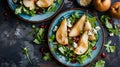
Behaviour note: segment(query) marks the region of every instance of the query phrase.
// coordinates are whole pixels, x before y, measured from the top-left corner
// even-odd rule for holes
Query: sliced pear
[[[92,31],[92,27],[89,21],[87,19],[85,23],[84,31],[88,31],[88,34],[90,32],[92,34],[90,34],[88,39],[91,40],[96,40],[96,38],[94,32]]]
[[[84,23],[86,19],[86,15],[84,14],[73,27],[70,32],[69,35],[71,37],[77,36],[81,34],[80,33],[83,29]]]
[[[63,45],[68,45],[68,41],[67,32],[67,23],[66,19],[63,19],[60,26],[57,31],[56,34],[56,39],[58,42],[59,43]]]
[[[78,43],[78,47],[74,50],[74,53],[80,55],[84,54],[88,49],[88,32],[87,31],[85,32],[84,33],[80,39]]]
[[[23,2],[24,6],[29,8],[31,10],[35,9],[35,3],[34,2],[36,1],[32,0],[23,0]]]
[[[54,0],[39,0],[36,2],[37,6],[44,8],[48,7],[53,4]]]

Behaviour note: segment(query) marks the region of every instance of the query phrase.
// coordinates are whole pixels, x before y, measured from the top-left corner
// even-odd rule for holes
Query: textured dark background
[[[52,57],[52,60],[47,62],[42,60],[42,55],[40,51],[39,52],[39,48],[44,47],[48,52],[49,50],[46,42],[40,45],[34,45],[36,44],[32,43],[33,37],[32,35],[28,35],[28,31],[29,32],[32,30],[31,27],[32,24],[28,23],[26,23],[23,21],[17,18],[11,10],[10,10],[6,0],[0,0],[0,67],[63,67],[63,65],[59,63]],[[120,67],[120,35],[117,37],[108,37],[108,33],[107,33],[105,28],[104,27],[105,33],[105,44],[108,40],[112,40],[114,45],[115,42],[117,48],[115,52],[116,53],[108,53],[104,50],[106,49],[104,47],[101,52],[105,52],[107,55],[108,56],[104,59],[106,62],[105,67]],[[76,2],[75,0],[65,0],[65,3],[61,11],[61,12],[67,9],[71,8],[80,7]],[[27,47],[29,51],[30,56],[33,62],[33,64],[29,64],[29,63],[24,54],[23,55],[23,51],[24,50],[20,49],[24,47]],[[99,17],[104,13],[99,13],[91,6],[92,7],[85,8],[92,12]],[[52,20],[42,23],[38,24],[36,24],[36,26],[43,25],[47,25],[47,29],[45,30],[48,30],[48,28]],[[89,65],[86,67],[90,67],[90,65],[95,63],[96,60],[102,59],[100,55],[98,55],[98,57]],[[115,23],[120,25],[120,20],[114,19],[113,20]],[[117,1],[120,1],[120,0],[112,0],[112,4],[113,3]],[[107,14],[109,12],[107,12],[103,14]],[[46,35],[47,37],[47,33],[45,33]],[[81,8],[83,8],[82,6]],[[46,41],[47,42],[47,38]]]

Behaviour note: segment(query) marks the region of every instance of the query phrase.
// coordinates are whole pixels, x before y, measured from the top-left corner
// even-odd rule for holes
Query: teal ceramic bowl
[[[80,66],[78,67],[84,66],[90,63],[94,60],[94,57],[95,59],[101,50],[103,44],[104,38],[103,29],[98,19],[96,18],[97,19],[96,24],[96,25],[101,27],[101,28],[98,32],[98,39],[96,43],[96,45],[97,49],[92,52],[92,57],[91,58],[87,58],[87,59],[83,64],[81,63],[80,63],[76,62],[78,63],[73,63],[66,61],[66,59],[63,55],[62,58],[57,54],[57,51],[52,51],[52,49],[54,45],[53,43],[49,42],[48,43],[50,50],[52,54],[58,61],[64,65],[69,66],[77,67]],[[80,16],[84,14],[85,12],[86,14],[86,10],[77,8],[78,9],[71,9],[64,12],[58,15],[54,20],[49,29],[48,36],[48,40],[53,33],[53,30],[56,25],[60,24],[60,20],[61,21],[63,17],[67,18],[72,14],[77,11],[77,13],[78,11]],[[91,17],[95,16],[89,12],[87,12],[87,15]]]
[[[60,4],[58,4],[56,5],[57,9],[55,12],[48,12],[40,14],[35,14],[35,16],[31,16],[24,14],[18,14],[17,16],[21,19],[29,22],[36,23],[42,22],[52,19],[61,9],[64,3],[64,0],[59,0],[61,1]],[[14,0],[7,0],[9,6],[12,10],[14,12],[17,6],[13,1]]]

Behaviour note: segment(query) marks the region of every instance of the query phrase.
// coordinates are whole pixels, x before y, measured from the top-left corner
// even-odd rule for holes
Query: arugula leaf
[[[53,3],[49,8],[48,6],[47,12],[54,12],[58,9],[56,7],[56,3]]]
[[[24,53],[31,65],[32,63],[32,62],[30,58],[28,53],[28,49],[27,48],[23,48]]]
[[[60,4],[61,2],[61,0],[57,0],[57,3]]]
[[[105,24],[107,28],[113,28],[112,24],[109,22],[107,18],[105,18]]]
[[[109,21],[110,17],[106,15],[102,15],[100,19],[105,26],[108,30],[109,33],[111,34],[112,33],[116,35],[117,37],[120,31],[120,29],[117,28],[116,25],[114,27]]]
[[[110,41],[112,40],[108,41],[108,43],[104,45],[106,48],[107,52],[111,53],[115,52],[116,47],[114,46],[116,45],[110,46],[110,45],[112,41]]]
[[[49,42],[53,42],[55,40],[55,36],[54,33],[51,37],[50,35]]]
[[[40,44],[45,41],[44,38],[45,29],[41,28],[36,28],[34,24],[32,27],[33,28],[32,32],[34,32],[34,36],[35,34],[33,42],[36,44]]]
[[[19,14],[22,13],[32,16],[34,16],[36,12],[35,10],[30,10],[23,6],[20,6],[15,9],[15,14]]]
[[[19,8],[18,6],[15,10],[15,14],[17,14],[22,13],[22,9],[23,7],[21,5]]]
[[[97,25],[95,25],[96,19],[95,17],[91,17],[87,16],[88,19],[91,24],[91,25],[93,28]]]
[[[43,60],[47,61],[51,59],[50,57],[50,53],[45,53],[45,57],[44,55]]]
[[[87,55],[80,55],[78,56],[77,56],[76,60],[80,63],[84,63],[87,58]]]
[[[105,61],[101,60],[100,60],[95,63],[97,64],[90,66],[93,67],[104,67],[105,65]]]
[[[71,24],[73,25],[78,18],[80,17],[78,12],[76,12],[72,14],[68,19],[69,19]]]

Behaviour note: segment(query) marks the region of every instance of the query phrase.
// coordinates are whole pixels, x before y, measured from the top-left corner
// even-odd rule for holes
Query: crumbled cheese
[[[73,50],[73,47],[70,47],[70,50]]]
[[[75,42],[73,42],[73,47],[76,48],[77,47],[77,43]]]
[[[113,36],[114,36],[114,33],[111,33],[108,35]]]
[[[58,27],[59,26],[55,26],[53,30],[53,32],[57,31]]]
[[[88,31],[88,35],[92,35],[92,32],[90,31]]]
[[[96,34],[97,34],[97,30],[93,28],[93,32]]]
[[[96,26],[95,28],[98,32],[101,28],[99,26]]]
[[[70,19],[67,20],[67,25],[68,27],[72,27],[72,25]]]

